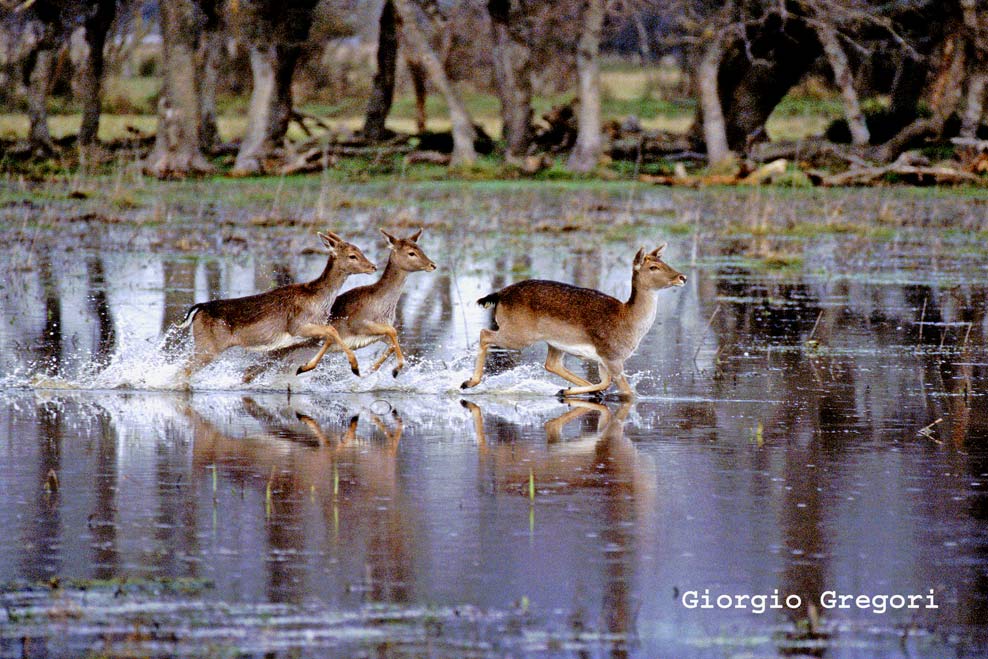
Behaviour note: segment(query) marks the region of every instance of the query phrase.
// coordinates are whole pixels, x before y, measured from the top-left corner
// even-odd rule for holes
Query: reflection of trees
[[[50,474],[64,479],[61,469],[64,438],[60,406],[49,401],[38,405],[36,409],[37,434],[42,439],[39,443],[39,452],[34,479],[35,487],[29,496],[35,507],[23,543],[19,570],[28,580],[39,581],[61,574],[63,558],[59,547],[62,543],[61,493],[56,481],[50,480]]]
[[[116,334],[113,324],[106,292],[106,281],[102,261],[97,258],[87,259],[87,274],[90,305],[91,310],[97,321],[97,338],[93,361],[97,363],[105,363],[111,356],[116,346]]]
[[[93,509],[88,518],[93,540],[91,547],[92,563],[95,567],[94,579],[110,579],[117,576],[119,567],[118,528],[116,521],[116,501],[118,480],[117,465],[119,457],[117,453],[116,432],[110,414],[104,410],[100,410],[97,421],[98,428],[95,480],[95,498]]]
[[[63,352],[63,342],[61,316],[61,302],[56,281],[53,274],[50,256],[46,254],[39,258],[39,266],[40,276],[44,292],[44,315],[45,323],[43,331],[38,343],[36,353],[40,359],[40,364],[44,372],[51,374],[57,372]]]
[[[616,636],[611,657],[627,657],[626,643],[635,633],[635,598],[633,592],[633,572],[637,562],[637,528],[654,502],[654,476],[642,471],[636,448],[624,435],[624,426],[632,404],[626,403],[614,411],[604,405],[576,400],[569,400],[570,410],[544,424],[546,444],[538,447],[520,445],[518,427],[498,418],[490,422],[485,421],[481,408],[473,402],[462,402],[472,415],[479,448],[481,482],[492,486],[494,492],[529,494],[530,483],[549,484],[554,496],[591,490],[602,494],[604,515],[600,534],[601,546],[607,546],[609,555],[605,563],[605,580],[600,619],[606,633]],[[582,607],[576,607],[569,622],[578,631],[589,623]],[[566,426],[580,421],[578,437],[566,437]],[[596,413],[596,423],[589,423]]]
[[[163,264],[163,279],[164,311],[162,322],[161,332],[164,333],[175,324],[181,322],[194,300],[196,262],[180,258],[178,260],[166,260]]]

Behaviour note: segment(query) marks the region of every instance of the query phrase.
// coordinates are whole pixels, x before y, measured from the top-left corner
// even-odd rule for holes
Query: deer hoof
[[[596,403],[603,403],[605,399],[604,393],[600,391],[596,392],[590,393],[589,400]]]
[[[475,384],[472,384],[470,380],[468,380],[461,383],[460,388],[463,389],[471,388]]]
[[[557,392],[556,397],[559,402],[565,402],[567,395],[568,390],[564,389],[562,389]]]
[[[308,371],[307,370],[304,366],[303,366],[301,366],[297,368],[296,372],[296,376],[300,375]]]
[[[392,377],[397,378],[401,370],[401,368],[399,367],[395,367],[392,372]]]
[[[351,367],[351,370],[354,375],[358,377],[360,376],[360,372],[358,367]]]

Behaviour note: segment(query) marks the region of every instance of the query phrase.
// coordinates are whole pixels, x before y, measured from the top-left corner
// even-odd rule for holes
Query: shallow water
[[[253,292],[319,273],[311,227],[234,227],[223,240],[193,223],[203,245],[192,251],[175,247],[182,234],[136,223],[75,225],[67,237],[8,225],[1,259],[0,323],[0,525],[7,537],[0,545],[0,656],[496,656],[500,657],[983,656],[988,649],[988,317],[988,256],[966,235],[901,229],[881,239],[839,234],[773,239],[713,232],[676,237],[660,222],[627,225],[619,240],[580,230],[516,233],[510,222],[565,224],[575,202],[563,195],[517,207],[497,193],[483,200],[506,218],[482,231],[449,220],[475,199],[457,198],[432,206],[419,199],[415,218],[428,227],[421,243],[441,270],[411,275],[398,318],[410,365],[395,379],[388,369],[357,379],[336,353],[311,374],[294,376],[294,364],[273,364],[246,386],[240,375],[260,358],[234,350],[194,377],[188,393],[177,377],[189,340],[170,328],[194,301]],[[661,292],[657,323],[626,367],[640,395],[635,403],[559,403],[553,396],[562,383],[541,369],[545,349],[493,354],[485,383],[463,396],[457,386],[471,371],[476,337],[490,316],[471,301],[502,285],[529,276],[570,281],[626,296],[634,246],[671,240],[665,259],[690,277],[686,288]],[[375,261],[385,256],[373,229],[389,219],[357,206],[336,218]],[[826,608],[827,593],[913,596],[917,608]],[[803,258],[799,268],[766,271],[751,255],[784,248]],[[775,595],[782,607],[755,613],[757,599],[718,609],[718,595]],[[675,203],[663,193],[647,191],[633,201],[642,208],[663,210]],[[712,609],[690,608],[694,595],[709,594]],[[376,349],[358,351],[362,364],[370,364]]]

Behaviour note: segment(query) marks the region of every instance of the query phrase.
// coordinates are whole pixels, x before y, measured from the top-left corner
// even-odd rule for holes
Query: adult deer
[[[330,344],[338,343],[346,353],[352,372],[359,376],[358,362],[355,355],[342,341],[338,332],[326,319],[342,285],[349,275],[376,272],[376,266],[367,259],[359,248],[331,232],[317,234],[329,251],[327,263],[321,275],[310,282],[290,284],[259,294],[238,298],[214,300],[192,305],[179,327],[193,326],[194,352],[186,368],[187,376],[211,362],[223,351],[236,346],[252,350],[268,352],[313,339],[323,339],[324,346],[315,357],[299,369],[300,373],[314,369]]]
[[[544,368],[578,386],[559,391],[561,397],[603,392],[616,380],[622,398],[632,398],[634,393],[624,374],[624,363],[656,320],[657,291],[668,287],[685,285],[686,277],[660,259],[667,244],[663,244],[648,254],[643,247],[634,258],[631,295],[626,303],[598,291],[553,281],[527,280],[510,285],[478,300],[481,306],[494,308],[494,329],[481,329],[478,355],[473,377],[462,383],[461,388],[475,387],[481,381],[488,349],[492,345],[512,349],[520,349],[541,341],[548,343],[548,354]],[[568,370],[563,363],[564,353],[598,362],[601,367],[601,381],[593,384]]]
[[[329,316],[329,322],[338,332],[341,339],[340,343],[324,343],[318,355],[313,359],[317,361],[327,351],[334,351],[348,348],[354,350],[383,340],[389,344],[369,371],[374,372],[394,353],[397,363],[391,374],[396,377],[405,364],[405,360],[394,325],[397,306],[409,273],[420,271],[435,271],[437,266],[424,252],[417,242],[422,233],[422,228],[407,238],[398,238],[381,229],[390,247],[388,261],[379,280],[371,284],[354,288],[340,294],[333,304]],[[315,343],[310,341],[300,346],[291,346],[271,353],[272,359],[284,359],[304,348],[314,347]],[[253,379],[263,366],[248,370],[245,376],[245,382]]]

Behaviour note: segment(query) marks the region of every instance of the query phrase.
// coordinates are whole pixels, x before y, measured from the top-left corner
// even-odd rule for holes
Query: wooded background
[[[162,177],[214,171],[210,156],[225,149],[235,152],[234,175],[284,170],[294,164],[326,166],[327,144],[394,145],[397,134],[386,125],[399,85],[410,87],[416,98],[416,131],[426,131],[426,94],[441,95],[451,128],[446,144],[437,138],[432,150],[448,152],[452,166],[471,165],[480,151],[497,147],[508,162],[527,166],[542,153],[564,154],[570,170],[592,172],[603,156],[620,152],[629,134],[643,133],[633,116],[606,123],[601,111],[601,61],[616,57],[646,68],[676,70],[675,84],[666,94],[693,109],[693,120],[685,132],[637,137],[630,148],[703,157],[713,170],[731,171],[769,140],[765,122],[792,90],[812,79],[840,101],[843,119],[830,125],[824,137],[852,162],[889,163],[911,148],[938,144],[956,135],[974,142],[982,123],[988,71],[988,3],[975,0],[743,0],[720,2],[697,0],[465,0],[453,3],[434,0],[156,0],[0,0],[0,106],[28,116],[27,142],[32,154],[43,157],[63,148],[49,133],[49,108],[57,98],[81,113],[81,125],[70,147],[97,148],[108,75],[159,79],[156,101],[157,129],[143,165],[146,172]],[[362,128],[346,135],[298,109],[299,96],[357,100],[363,108]],[[492,145],[471,115],[463,95],[477,90],[495,95],[499,104],[501,140]],[[223,145],[216,122],[223,99],[249,96],[243,139]],[[532,99],[548,93],[568,93],[574,99],[537,118]],[[303,128],[308,139],[298,143],[285,139],[293,122]]]

